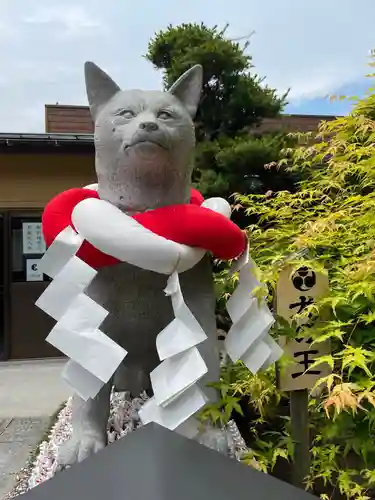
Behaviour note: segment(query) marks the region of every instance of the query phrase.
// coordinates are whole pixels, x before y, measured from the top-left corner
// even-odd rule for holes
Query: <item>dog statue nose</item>
[[[158,130],[159,127],[158,127],[157,123],[153,122],[142,122],[139,124],[139,128],[144,130],[148,132],[152,132]]]

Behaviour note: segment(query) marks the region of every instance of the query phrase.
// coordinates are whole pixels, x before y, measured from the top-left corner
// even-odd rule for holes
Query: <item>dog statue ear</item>
[[[86,90],[92,118],[95,121],[101,109],[113,96],[121,90],[119,86],[111,79],[107,73],[106,73],[93,62],[85,62],[85,74]]]
[[[169,90],[169,92],[177,97],[186,108],[193,119],[195,117],[200,100],[203,83],[203,67],[200,65],[195,65],[178,78],[178,79]]]

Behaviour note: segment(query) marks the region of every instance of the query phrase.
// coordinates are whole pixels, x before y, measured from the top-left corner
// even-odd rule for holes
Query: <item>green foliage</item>
[[[273,289],[280,271],[287,262],[297,268],[303,265],[328,273],[330,282],[330,293],[317,303],[315,312],[325,319],[316,324],[311,333],[316,343],[329,339],[332,347],[331,355],[325,358],[333,368],[332,374],[324,380],[324,390],[319,397],[311,397],[309,408],[312,433],[312,463],[306,486],[311,488],[321,482],[329,490],[321,498],[328,498],[336,488],[345,498],[370,499],[375,477],[375,215],[375,89],[371,88],[364,99],[356,100],[351,115],[321,124],[316,136],[309,137],[305,145],[283,151],[284,158],[278,163],[292,173],[302,173],[302,180],[296,192],[282,191],[271,197],[260,195],[240,195],[236,198],[255,222],[248,228],[252,255],[261,269],[264,281]],[[252,404],[257,405],[257,417],[275,424],[275,415],[286,395],[271,389],[274,379],[273,369],[259,376],[245,375],[237,365],[229,368],[232,378],[226,393],[239,399],[244,392],[251,397]],[[283,427],[265,435],[256,435],[257,420],[250,422],[250,431],[255,436],[252,445],[254,452],[267,470],[271,470],[275,462],[270,451],[276,449],[280,457],[291,458],[293,454],[287,418]],[[284,334],[285,326],[279,320],[275,327],[275,334]]]
[[[286,145],[286,138],[269,135],[260,139],[253,134],[249,136],[249,129],[258,125],[264,117],[277,117],[285,103],[285,96],[278,97],[275,90],[263,84],[263,80],[252,71],[251,57],[247,53],[248,44],[241,46],[225,37],[227,27],[220,31],[217,27],[209,28],[203,24],[183,24],[176,27],[169,26],[166,30],[156,34],[149,44],[146,58],[157,68],[163,70],[165,87],[168,88],[182,73],[195,64],[202,64],[204,71],[204,80],[201,102],[195,122],[198,145],[196,159],[196,167],[193,180],[205,196],[228,196],[235,192],[264,193],[269,190],[290,189],[297,174],[287,173],[284,168],[275,173],[266,169],[265,165],[272,161],[279,160],[279,150]]]
[[[170,26],[164,31],[157,33],[154,38],[150,41],[146,58],[153,63],[156,68],[164,70],[164,83],[167,88],[185,71],[195,64],[202,64],[204,71],[204,82],[202,96],[202,100],[197,119],[198,130],[202,132],[201,136],[211,139],[221,136],[233,136],[245,127],[258,123],[263,116],[277,116],[283,104],[283,100],[277,97],[275,90],[261,85],[261,79],[256,75],[250,74],[251,64],[251,56],[244,54],[247,46],[243,47],[225,38],[226,27],[220,31],[217,27],[209,28],[203,24],[183,24],[176,27]]]
[[[268,135],[258,138],[248,135],[231,139],[223,138],[213,141],[205,141],[198,144],[195,162],[195,168],[193,176],[193,183],[203,191],[206,196],[220,196],[227,197],[230,192],[264,193],[268,191],[278,191],[292,188],[299,177],[294,173],[286,171],[285,167],[281,167],[275,176],[275,171],[268,165],[280,159],[280,152],[289,142],[286,137],[279,135],[274,136]]]

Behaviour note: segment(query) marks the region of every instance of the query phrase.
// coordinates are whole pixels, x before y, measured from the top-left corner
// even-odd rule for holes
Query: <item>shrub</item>
[[[311,447],[312,463],[306,483],[310,488],[322,481],[332,493],[336,487],[345,498],[368,499],[375,479],[375,281],[375,90],[371,87],[364,99],[354,99],[353,111],[348,115],[321,124],[316,135],[309,136],[302,146],[284,151],[283,158],[274,168],[287,168],[288,172],[302,174],[298,192],[282,191],[269,198],[262,195],[238,195],[237,200],[254,222],[248,229],[252,255],[260,268],[264,280],[272,290],[287,257],[294,266],[308,265],[316,270],[328,273],[330,282],[330,293],[315,305],[317,313],[324,319],[311,331],[316,344],[330,338],[332,348],[331,355],[324,358],[333,368],[332,374],[324,380],[326,389],[319,398],[310,398],[309,412],[313,439]],[[254,410],[254,418],[248,423],[254,454],[263,464],[265,470],[271,470],[277,462],[277,457],[292,458],[293,450],[289,430],[289,422],[286,416],[275,417],[280,411],[280,402],[286,400],[287,395],[277,392],[274,383],[274,369],[253,377],[238,364],[225,369],[221,383],[222,393],[238,400],[246,394]],[[279,320],[275,326],[275,335],[290,334],[292,330]],[[259,433],[260,423],[271,422],[268,432]],[[224,271],[218,278],[218,287],[222,284]],[[329,498],[328,493],[323,493],[322,498]]]

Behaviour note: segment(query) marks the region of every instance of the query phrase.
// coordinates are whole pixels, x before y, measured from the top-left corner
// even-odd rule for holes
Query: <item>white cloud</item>
[[[68,37],[77,36],[81,37],[94,31],[102,30],[103,26],[99,19],[95,18],[91,13],[90,10],[80,5],[70,5],[58,4],[60,5],[37,6],[35,10],[29,15],[25,16],[22,20],[24,23],[44,25],[49,25],[54,24],[62,28],[63,28],[63,35]]]
[[[375,48],[375,38],[371,20],[375,15],[375,3],[370,0],[358,0],[354,8],[352,0],[314,0],[314,2],[299,2],[292,0],[279,1],[275,0],[259,3],[254,0],[249,3],[249,15],[237,23],[231,23],[230,32],[236,36],[249,32],[251,27],[255,32],[250,41],[249,53],[252,54],[256,72],[266,76],[266,82],[278,88],[281,92],[291,88],[289,99],[297,100],[324,96],[336,90],[340,87],[359,80],[367,71],[367,65],[370,49]]]
[[[160,88],[162,78],[142,56],[147,50],[148,41],[153,34],[171,24],[186,22],[204,22],[209,26],[230,24],[228,36],[239,37],[255,31],[249,48],[257,73],[265,77],[268,84],[283,91],[291,87],[289,99],[295,102],[334,93],[342,86],[358,82],[367,71],[366,65],[370,49],[375,47],[375,32],[372,25],[375,14],[375,0],[343,0],[315,0],[311,2],[299,2],[295,0],[230,0],[191,0],[184,2],[176,9],[176,0],[140,0],[133,2],[122,0],[81,0],[75,4],[72,0],[38,3],[27,0],[0,0],[0,49],[2,54],[0,80],[0,131],[44,131],[44,103],[82,104],[86,102],[83,75],[84,60],[93,60],[109,71],[122,87]]]

